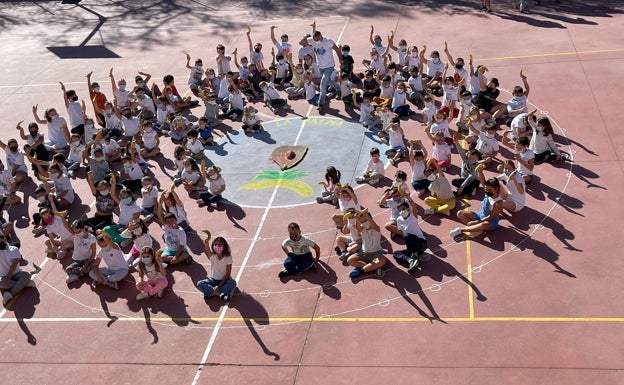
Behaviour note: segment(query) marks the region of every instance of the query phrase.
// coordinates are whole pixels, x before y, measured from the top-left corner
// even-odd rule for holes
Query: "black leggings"
[[[107,226],[113,225],[113,216],[112,214],[104,215],[99,215],[97,214],[93,217],[91,217],[86,220],[85,224],[95,230],[96,229],[100,229],[100,230]]]

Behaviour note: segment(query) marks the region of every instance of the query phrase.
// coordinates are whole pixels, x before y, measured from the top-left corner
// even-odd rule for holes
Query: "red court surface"
[[[126,277],[117,291],[102,286],[92,291],[89,278],[67,286],[62,268],[70,262],[45,259],[43,237],[32,236],[29,216],[37,209],[32,193],[37,181],[27,182],[19,189],[25,204],[9,207],[4,216],[15,223],[24,257],[44,268],[34,279],[37,288],[25,288],[0,316],[0,384],[130,384],[134,383],[221,384],[381,384],[624,384],[624,312],[621,250],[624,246],[620,222],[622,210],[624,135],[620,127],[620,84],[624,84],[623,5],[619,2],[544,1],[523,15],[508,2],[493,1],[493,14],[480,13],[477,1],[296,1],[278,2],[234,1],[223,3],[173,0],[136,2],[84,1],[78,6],[47,2],[4,2],[0,7],[0,50],[3,60],[0,111],[4,124],[0,139],[16,138],[15,123],[32,121],[31,106],[55,107],[66,117],[59,81],[87,96],[85,76],[89,71],[110,95],[109,69],[130,82],[138,71],[150,73],[159,85],[164,74],[175,74],[179,92],[187,92],[184,52],[203,59],[205,67],[214,66],[214,47],[219,43],[247,54],[246,27],[251,24],[253,40],[263,42],[265,58],[270,57],[270,25],[277,25],[277,36],[287,32],[294,47],[313,19],[324,35],[349,46],[357,63],[368,54],[370,24],[383,36],[393,33],[412,44],[442,51],[445,40],[454,56],[474,55],[475,64],[485,64],[500,81],[506,102],[522,68],[531,85],[530,104],[554,123],[556,144],[571,160],[536,166],[537,179],[528,186],[527,208],[503,219],[498,230],[464,242],[454,242],[448,232],[459,224],[455,216],[427,215],[420,219],[432,256],[411,276],[391,258],[391,251],[402,248],[382,229],[383,245],[389,260],[381,277],[370,275],[352,281],[333,250],[336,230],[330,218],[337,210],[275,184],[264,191],[239,189],[261,171],[278,169],[266,159],[276,144],[306,144],[310,152],[298,168],[310,174],[303,179],[317,195],[327,159],[334,159],[347,183],[363,170],[370,142],[365,135],[345,142],[340,131],[357,129],[357,118],[336,99],[321,116],[303,100],[291,102],[292,109],[276,117],[260,103],[255,104],[269,128],[265,137],[253,138],[240,133],[240,122],[227,121],[215,130],[221,146],[205,151],[209,160],[225,169],[227,203],[214,210],[198,209],[193,199],[181,192],[193,228],[188,240],[196,263],[168,269],[169,286],[163,298],[136,301],[135,275]],[[232,244],[237,291],[227,307],[219,298],[204,300],[193,283],[209,275],[210,264],[202,252],[202,228],[225,237]],[[284,256],[279,247],[292,220],[322,248],[318,270],[281,280],[277,278]],[[356,189],[361,204],[369,207],[379,225],[386,221],[390,212],[374,204],[384,190],[366,185]],[[71,184],[82,199],[69,212],[76,219],[93,200],[81,170]],[[162,157],[150,161],[150,171],[165,189],[170,185],[171,164]],[[408,139],[426,139],[418,115],[401,122]],[[168,138],[161,138],[161,151],[170,159],[174,146]],[[483,192],[465,200],[473,209],[479,207]],[[150,233],[162,244],[159,225],[151,222]],[[514,156],[512,150],[502,146],[501,158]],[[190,111],[195,119],[204,112],[200,106]],[[409,172],[409,164],[403,160],[397,167]],[[424,203],[414,195],[422,215]],[[385,173],[391,177],[397,168],[389,167]]]

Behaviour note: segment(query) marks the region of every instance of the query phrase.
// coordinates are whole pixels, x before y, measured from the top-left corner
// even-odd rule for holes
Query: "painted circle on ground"
[[[249,135],[241,131],[230,133],[217,141],[219,146],[209,147],[205,152],[209,160],[206,165],[215,164],[221,168],[227,187],[223,195],[226,200],[243,207],[288,207],[316,202],[316,197],[321,195],[323,188],[318,182],[324,181],[325,170],[329,166],[334,166],[342,173],[341,182],[350,184],[355,187],[355,178],[363,172],[369,159],[369,152],[372,147],[378,147],[383,155],[381,161],[385,160],[384,153],[388,146],[380,141],[376,135],[358,123],[332,117],[310,117],[306,119],[292,118],[263,122],[264,132]],[[284,172],[269,158],[273,149],[283,145],[303,145],[308,147],[307,153],[301,162]]]

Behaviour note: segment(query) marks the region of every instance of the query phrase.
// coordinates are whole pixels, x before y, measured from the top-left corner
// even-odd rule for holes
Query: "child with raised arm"
[[[365,273],[375,271],[378,276],[382,276],[382,267],[386,264],[387,260],[383,254],[383,250],[381,244],[381,237],[380,228],[366,209],[356,214],[356,219],[355,228],[360,233],[362,241],[361,247],[358,251],[347,258],[347,263],[354,268],[349,274],[349,277],[353,279]]]
[[[76,133],[80,135],[84,135],[84,119],[85,113],[82,106],[78,101],[78,97],[75,90],[71,90],[67,91],[63,83],[61,81],[60,83],[63,94],[66,109],[68,113],[71,130],[69,131],[72,133]]]
[[[249,46],[249,51],[250,53],[249,58],[251,63],[255,64],[258,71],[262,71],[265,67],[263,63],[264,57],[261,51],[262,49],[262,44],[260,43],[253,44],[251,37],[251,28],[249,25],[247,28],[246,34]]]
[[[202,82],[203,72],[203,64],[202,59],[198,58],[195,61],[194,67],[190,65],[191,56],[187,52],[186,57],[186,68],[190,70],[188,82],[191,90],[197,95],[200,86]]]
[[[284,262],[284,269],[278,273],[278,277],[281,278],[291,275],[299,274],[310,269],[316,270],[316,266],[312,256],[311,247],[315,252],[315,258],[318,262],[320,258],[320,247],[312,240],[306,237],[302,237],[299,225],[292,221],[288,226],[289,237],[282,242],[282,250],[288,256]]]
[[[112,66],[109,72],[109,76],[111,80],[111,86],[114,98],[116,101],[117,107],[120,109],[131,106],[132,99],[129,96],[129,92],[126,87],[127,87],[126,80],[123,78],[116,82],[113,72]]]
[[[232,268],[233,260],[231,254],[230,244],[222,237],[216,237],[210,245],[210,238],[206,239],[204,243],[204,251],[211,263],[211,268],[210,277],[199,281],[196,284],[197,288],[203,293],[206,300],[212,296],[218,296],[226,302],[230,301],[236,288],[237,283],[232,277]]]

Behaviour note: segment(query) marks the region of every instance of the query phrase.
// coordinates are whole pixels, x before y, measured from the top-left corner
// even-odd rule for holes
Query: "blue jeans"
[[[196,283],[197,288],[207,297],[214,295],[214,287],[218,285],[221,281],[221,279],[211,278],[208,278],[201,280]],[[231,291],[235,289],[237,282],[232,278],[228,278],[225,284],[220,288],[219,292],[221,297]]]
[[[316,93],[314,97],[308,100],[308,103],[311,105],[317,105],[320,97],[320,94]]]
[[[340,86],[335,80],[331,80],[331,76],[334,71],[334,67],[330,67],[326,68],[320,69],[321,75],[322,75],[320,85],[320,94],[318,102],[319,107],[320,106],[326,103],[327,90],[327,85],[331,85],[334,90],[339,93],[340,91]]]
[[[294,275],[302,272],[309,268],[313,263],[312,254],[313,253],[309,252],[304,254],[300,254],[288,253],[288,257],[286,259],[283,264],[285,269],[291,274]]]
[[[395,113],[399,116],[408,116],[410,111],[410,109],[409,105],[402,105],[394,108],[393,111]]]
[[[212,193],[206,191],[199,194],[199,198],[203,201],[208,204],[215,203],[219,202],[222,198],[222,196],[218,194],[210,194]]]

